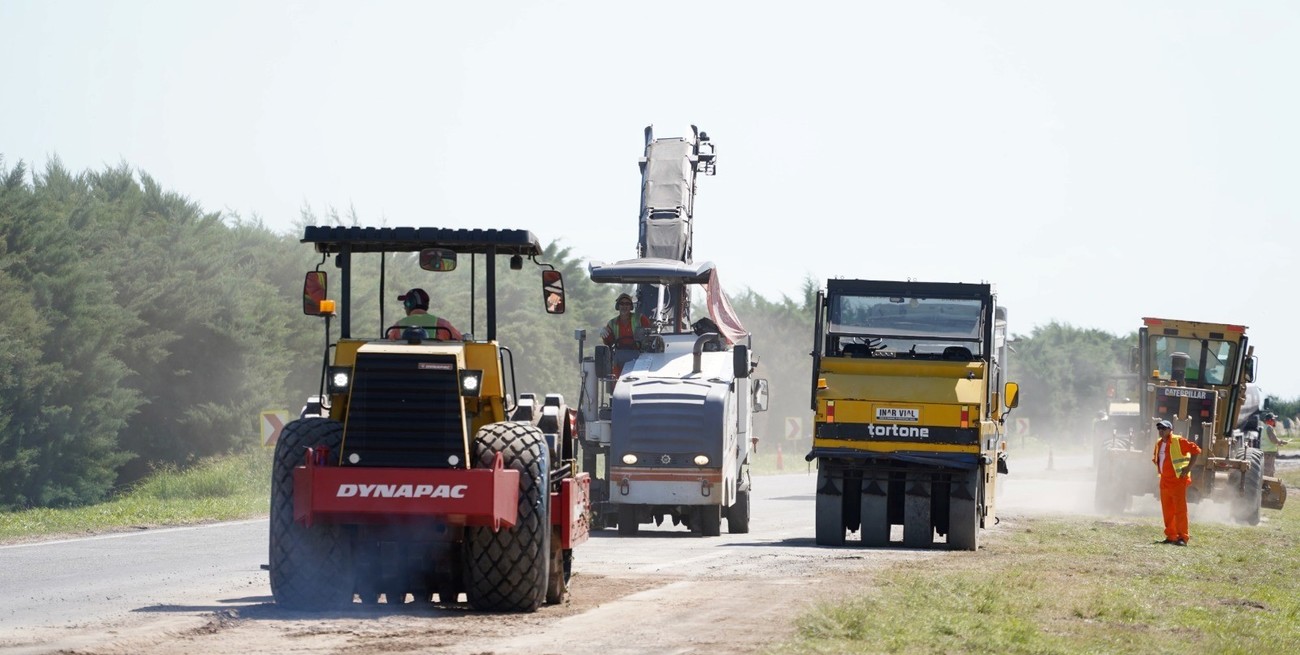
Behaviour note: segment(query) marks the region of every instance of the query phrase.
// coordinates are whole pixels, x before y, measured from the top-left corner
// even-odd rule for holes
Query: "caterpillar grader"
[[[1005,473],[1005,417],[1019,402],[1019,384],[1005,381],[1008,357],[1006,310],[998,305],[992,284],[980,284],[830,279],[816,299],[811,406],[814,413],[813,446],[806,459],[817,462],[815,541],[819,546],[844,546],[847,532],[858,531],[861,545],[877,547],[894,543],[893,527],[901,525],[902,546],[925,549],[940,543],[953,550],[977,550],[980,531],[994,515],[997,473]]]
[[[1229,503],[1233,519],[1251,525],[1259,523],[1261,508],[1281,509],[1286,499],[1286,487],[1276,478],[1263,476],[1263,453],[1249,444],[1241,426],[1264,405],[1260,394],[1253,387],[1258,361],[1243,325],[1146,317],[1130,360],[1131,373],[1141,382],[1137,400],[1137,421],[1130,419],[1101,421],[1098,430],[1104,441],[1098,452],[1095,500],[1098,511],[1114,515],[1127,510],[1135,497],[1158,493],[1158,477],[1151,461],[1156,440],[1155,422],[1163,419],[1172,421],[1175,433],[1197,442],[1204,454],[1193,463],[1188,502],[1207,500]]]
[[[515,388],[513,351],[497,342],[497,259],[508,256],[511,270],[521,270],[526,257],[541,269],[541,300],[550,315],[565,311],[562,274],[537,259],[543,249],[532,232],[517,230],[308,226],[302,240],[321,254],[321,262],[305,276],[303,313],[323,318],[322,387],[315,410],[285,426],[275,448],[270,519],[270,584],[276,603],[291,609],[329,609],[355,602],[401,604],[410,595],[415,602],[457,603],[462,592],[472,608],[525,613],[567,597],[574,548],[588,537],[589,476],[577,470],[576,415],[558,394],[546,395],[542,406]],[[379,296],[384,297],[384,264],[392,252],[417,259],[421,270],[440,276],[470,260],[469,282],[481,295],[486,317],[482,339],[474,333],[475,307],[470,307],[471,329],[456,340],[446,328],[392,325],[381,315],[373,330],[358,329],[355,260],[379,256]],[[338,301],[328,298],[328,274],[321,267],[330,260],[342,272]],[[331,327],[337,319],[339,334],[335,340]]]
[[[589,357],[585,352],[585,331],[578,331],[581,376],[580,411],[583,470],[595,473],[592,485],[593,527],[617,527],[619,535],[635,535],[645,523],[681,525],[700,536],[720,536],[723,518],[730,533],[748,533],[750,517],[750,457],[753,450],[753,413],[767,409],[767,381],[751,376],[759,359],[751,353],[751,335],[744,330],[722,291],[713,263],[692,261],[693,213],[696,175],[714,172],[714,149],[706,134],[692,126],[692,138],[654,138],[651,126],[645,129],[645,156],[641,159],[642,189],[637,258],[610,263],[592,262],[589,273],[593,282],[633,286],[639,303],[632,319],[642,331],[633,342],[596,345]],[[691,323],[691,289],[703,290],[708,316]]]

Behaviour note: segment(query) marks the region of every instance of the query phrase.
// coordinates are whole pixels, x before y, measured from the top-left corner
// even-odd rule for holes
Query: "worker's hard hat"
[[[628,293],[620,294],[616,300],[615,306],[616,310],[625,300],[629,305],[635,304],[632,298]]]

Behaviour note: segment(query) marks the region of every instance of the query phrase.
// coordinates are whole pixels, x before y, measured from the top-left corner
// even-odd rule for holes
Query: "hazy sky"
[[[617,260],[634,255],[644,126],[654,124],[657,136],[685,136],[696,123],[718,144],[718,174],[701,180],[696,210],[695,259],[715,261],[727,289],[796,297],[805,278],[847,277],[996,283],[1017,334],[1054,321],[1127,335],[1148,315],[1246,324],[1257,348],[1266,393],[1300,397],[1300,349],[1289,347],[1300,320],[1293,253],[1300,228],[1300,4],[1292,2],[666,2],[95,2],[0,0],[0,157],[42,168],[56,155],[73,172],[127,163],[211,210],[256,217],[285,233],[303,210],[354,209],[365,224],[524,228],[569,247],[578,259]]]

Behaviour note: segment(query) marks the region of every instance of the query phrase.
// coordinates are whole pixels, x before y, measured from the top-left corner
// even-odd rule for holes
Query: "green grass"
[[[63,535],[74,536],[138,528],[192,524],[265,515],[268,510],[271,455],[269,451],[256,450],[237,455],[209,460],[183,472],[170,468],[157,471],[130,491],[109,502],[73,509],[34,509],[0,514],[0,543]]]
[[[1284,510],[1263,510],[1266,521],[1255,527],[1193,523],[1193,543],[1186,548],[1152,544],[1161,534],[1159,518],[1047,518],[1018,521],[1000,533],[987,536],[979,553],[955,553],[933,560],[901,564],[875,577],[874,586],[861,595],[817,606],[797,619],[797,638],[772,648],[773,653],[1193,653],[1239,654],[1289,652],[1300,638],[1300,511],[1295,493]],[[1292,492],[1300,480],[1300,469],[1282,472]]]

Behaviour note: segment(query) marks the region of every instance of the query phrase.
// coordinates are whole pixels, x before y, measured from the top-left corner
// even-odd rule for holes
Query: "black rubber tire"
[[[966,472],[952,474],[949,490],[949,513],[947,545],[950,550],[976,551],[979,546],[979,509],[982,505],[981,500],[983,493],[983,472],[981,468]]]
[[[697,515],[699,519],[699,526],[701,535],[707,537],[720,536],[721,532],[721,505],[704,505],[697,508]]]
[[[735,502],[727,511],[728,533],[733,534],[748,534],[751,513],[750,506],[750,490],[739,490],[736,495]]]
[[[862,545],[868,547],[886,547],[890,544],[891,530],[888,513],[889,495],[888,497],[889,484],[887,479],[880,479],[881,473],[876,471],[865,471],[861,486],[861,499],[859,511],[859,526]]]
[[[633,536],[637,535],[639,528],[639,524],[636,506],[628,504],[619,504],[617,508],[618,534],[621,536]]]
[[[842,491],[837,483],[829,477],[825,463],[819,463],[815,505],[815,541],[817,545],[839,547],[845,544],[845,530]]]
[[[561,526],[552,526],[552,531],[550,549],[549,573],[545,604],[559,604],[564,602],[568,599],[573,557],[572,549],[562,549]]]
[[[1128,450],[1119,440],[1113,439],[1107,442],[1106,447],[1101,451],[1100,458],[1096,463],[1096,478],[1094,484],[1094,504],[1097,512],[1104,515],[1113,516],[1122,514],[1128,507],[1130,500],[1130,495],[1128,491],[1127,481],[1120,479],[1115,479],[1114,469],[1118,466],[1116,462],[1118,457],[1123,456],[1112,453],[1112,450]]]
[[[542,432],[530,423],[499,422],[482,427],[475,437],[474,452],[476,468],[491,468],[497,452],[502,454],[505,468],[521,471],[517,522],[514,527],[494,531],[489,527],[466,527],[467,552],[466,592],[470,605],[477,609],[491,611],[534,612],[545,599],[548,583],[549,544],[551,533],[549,517],[549,470],[548,447]]]
[[[337,455],[342,438],[342,424],[328,418],[310,417],[292,421],[283,428],[275,449],[271,486],[269,574],[271,590],[277,605],[296,610],[318,610],[342,607],[352,602],[354,585],[350,542],[338,526],[321,524],[308,528],[294,521],[293,470],[303,462],[306,447],[324,446]]]
[[[1234,498],[1232,505],[1234,519],[1240,522],[1256,526],[1260,521],[1260,511],[1262,498],[1263,478],[1263,454],[1261,450],[1248,448],[1244,454],[1249,467],[1244,473],[1241,492]]]

